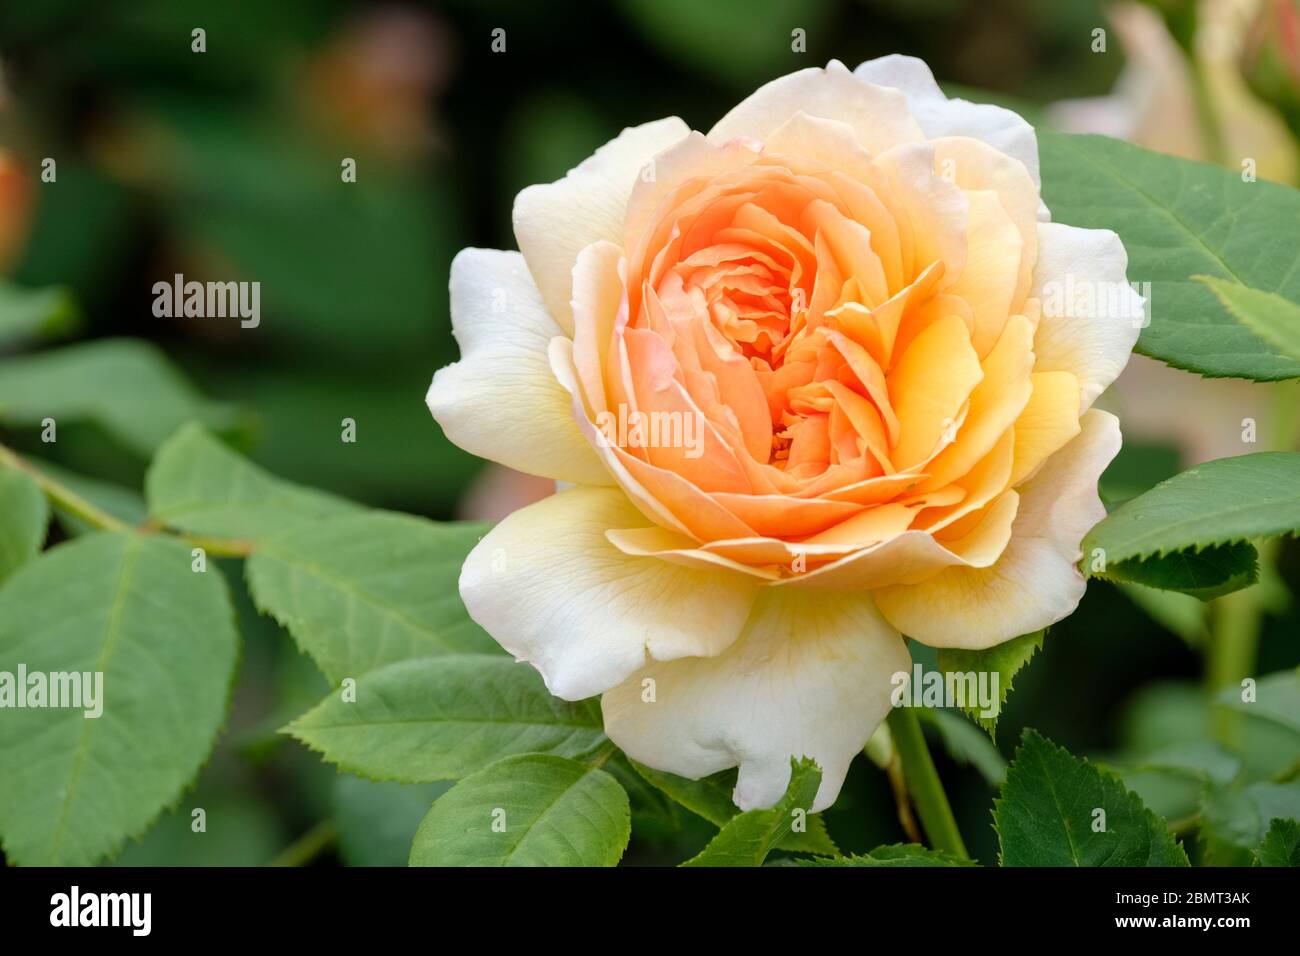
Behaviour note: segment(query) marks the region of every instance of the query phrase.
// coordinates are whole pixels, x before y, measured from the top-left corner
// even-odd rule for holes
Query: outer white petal
[[[548,308],[569,338],[574,334],[570,307],[571,274],[579,252],[594,241],[607,240],[622,246],[628,201],[632,188],[652,157],[690,135],[689,127],[679,118],[670,117],[626,129],[559,181],[527,187],[516,198],[512,214],[516,239]]]
[[[1144,320],[1143,298],[1129,285],[1126,274],[1127,253],[1118,235],[1108,230],[1084,229],[1056,223],[1039,223],[1039,255],[1031,294],[1041,300],[1042,316],[1035,335],[1036,371],[1068,370],[1080,380],[1081,410],[1089,408],[1098,395],[1116,379],[1128,361]]]
[[[650,661],[719,654],[738,638],[759,589],[752,580],[725,570],[701,570],[623,553],[605,538],[606,530],[645,524],[645,520],[619,489],[573,487],[513,513],[487,534],[466,559],[460,578],[460,593],[472,618],[518,659],[532,663],[541,673],[551,693],[572,701],[598,694],[621,682]]]
[[[1037,140],[1032,126],[1013,111],[993,105],[972,103],[963,99],[946,97],[936,82],[928,66],[920,59],[902,55],[890,55],[862,63],[854,71],[855,76],[869,83],[896,88],[904,94],[911,112],[927,138],[966,136],[984,141],[1001,152],[1018,159],[1029,171],[1035,185],[1040,185]]]
[[[910,637],[933,646],[982,649],[1050,625],[1074,611],[1086,588],[1078,567],[1081,539],[1106,514],[1097,492],[1097,479],[1121,447],[1118,420],[1108,413],[1093,408],[1083,417],[1081,433],[1043,465],[1042,469],[1019,489],[1021,500],[1008,546],[996,563],[984,569],[951,567],[918,584],[893,586],[876,592],[877,603],[888,621]]]
[[[738,765],[740,769],[734,799],[742,809],[771,806],[784,794],[789,782],[791,757],[815,758],[824,773],[813,810],[823,809],[835,800],[851,761],[889,711],[893,674],[908,671],[910,659],[901,636],[880,617],[867,593],[822,594],[766,589],[754,608],[742,638],[718,657],[651,664],[602,697],[606,733],[631,757],[651,767],[695,779]],[[653,678],[654,700],[648,703],[643,681]]]
[[[587,484],[612,484],[611,478],[574,421],[571,399],[551,370],[547,353],[550,339],[561,332],[544,307],[520,253],[466,248],[452,261],[450,286],[453,333],[461,348],[461,360],[436,372],[426,397],[427,405],[452,442],[469,452],[530,474]]]
[[[710,140],[719,144],[741,137],[763,141],[800,112],[814,117],[846,123],[854,129],[859,143],[874,155],[902,143],[919,142],[923,137],[921,128],[909,113],[907,102],[898,91],[856,81],[842,63],[832,60],[825,69],[809,68],[786,75],[765,84],[726,114],[707,135]]]

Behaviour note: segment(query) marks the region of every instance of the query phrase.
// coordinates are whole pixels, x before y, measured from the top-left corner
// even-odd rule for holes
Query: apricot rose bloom
[[[1011,111],[944,97],[922,61],[898,56],[793,73],[763,86],[702,136],[674,117],[628,129],[560,181],[523,190],[513,206],[518,252],[465,249],[451,266],[451,311],[463,358],[435,375],[427,403],[451,440],[475,455],[574,486],[509,515],[467,557],[459,586],[470,615],[509,652],[540,670],[551,693],[573,701],[601,693],[606,733],[634,760],[693,779],[739,765],[735,799],[742,809],[772,805],[788,786],[791,756],[812,756],[824,771],[814,810],[833,802],[851,762],[889,710],[892,675],[911,667],[903,635],[940,647],[985,648],[1060,620],[1077,606],[1085,587],[1077,566],[1082,535],[1104,515],[1096,481],[1121,444],[1116,419],[1089,406],[1123,369],[1138,333],[1123,246],[1114,233],[1054,224],[1040,199],[1035,131]],[[1073,301],[1104,287],[1131,296],[1129,308],[1081,316]],[[612,420],[662,426],[618,431]]]

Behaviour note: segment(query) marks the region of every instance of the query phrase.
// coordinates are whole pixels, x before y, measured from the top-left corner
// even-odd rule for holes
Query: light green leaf
[[[740,813],[732,797],[737,778],[737,770],[731,769],[697,780],[693,780],[650,768],[629,759],[630,764],[641,777],[680,805],[718,827],[722,827]],[[808,815],[806,829],[802,832],[791,831],[778,844],[777,849],[789,852],[831,856],[837,856],[839,851],[829,834],[821,814]]]
[[[80,312],[68,290],[60,287],[27,289],[0,279],[0,347],[62,337],[74,331],[80,323]]]
[[[958,714],[947,710],[928,708],[922,708],[919,712],[920,719],[933,727],[938,734],[948,755],[959,764],[973,766],[992,787],[1000,787],[1005,779],[1008,763],[990,737]]]
[[[1187,856],[1163,823],[1115,775],[1069,753],[1028,729],[1012,762],[1001,796],[995,803],[994,819],[1001,849],[1001,863],[1006,866],[1188,866]]]
[[[312,656],[331,684],[337,685],[346,677],[356,678],[382,665],[421,656],[495,651],[498,646],[469,617],[458,595],[458,579],[465,556],[485,531],[478,524],[440,524],[411,516],[381,512],[333,517],[263,541],[246,564],[246,575],[255,605],[287,628],[301,648]]]
[[[699,854],[681,865],[689,867],[760,867],[769,853],[778,847],[801,819],[806,822],[821,781],[821,771],[811,759],[791,760],[792,776],[785,795],[772,808],[741,813],[724,824],[719,832]]]
[[[1265,867],[1300,867],[1300,821],[1278,818],[1271,820],[1270,827],[1263,841],[1255,852],[1257,865]]]
[[[0,831],[9,861],[29,865],[85,865],[114,852],[126,838],[140,834],[163,809],[175,801],[208,756],[225,715],[237,653],[238,636],[227,587],[218,570],[192,572],[189,547],[173,540],[124,532],[91,535],[57,546],[23,568],[0,589],[0,672],[16,674],[21,664],[28,674],[59,672],[102,673],[99,718],[84,717],[85,708],[6,709],[0,722]]]
[[[945,852],[932,850],[916,844],[894,844],[879,847],[865,854],[829,859],[810,859],[797,861],[803,866],[834,867],[949,867],[976,866],[973,861],[960,859]]]
[[[1111,229],[1120,235],[1128,254],[1128,279],[1149,284],[1151,322],[1141,333],[1136,350],[1174,366],[1207,375],[1276,380],[1300,377],[1300,361],[1285,355],[1241,324],[1198,276],[1214,277],[1277,295],[1292,302],[1300,302],[1300,246],[1277,239],[1292,234],[1300,217],[1300,191],[1267,181],[1244,182],[1239,173],[1148,151],[1107,137],[1038,131],[1044,199],[1055,221],[1081,227]]]
[[[414,835],[432,803],[449,789],[452,784],[445,782],[411,785],[367,780],[348,774],[337,774],[333,787],[333,801],[340,857],[346,865],[357,867],[399,867],[407,864]]]
[[[1189,568],[1195,567],[1202,583],[1218,574],[1224,586],[1249,583],[1254,577],[1244,569],[1247,561],[1253,561],[1254,552],[1239,546],[1248,540],[1293,533],[1300,528],[1300,452],[1265,452],[1209,461],[1169,479],[1120,506],[1087,534],[1082,545],[1085,572],[1110,579],[1126,580],[1157,587],[1174,587],[1196,582],[1190,576],[1179,577],[1171,570],[1179,559],[1155,560],[1186,553]]]
[[[221,431],[235,430],[239,420],[231,407],[205,400],[154,345],[135,339],[103,339],[0,361],[0,423],[38,427],[45,417],[58,422],[94,422],[129,449],[147,459],[182,424],[193,419]]]
[[[1267,675],[1257,680],[1254,688],[1253,699],[1243,700],[1244,689],[1237,687],[1228,687],[1218,694],[1217,703],[1285,727],[1300,734],[1300,671],[1288,670]]]
[[[46,536],[50,511],[44,496],[37,484],[26,473],[0,464],[0,584],[20,567],[40,552]]]
[[[162,446],[147,472],[145,489],[151,517],[163,525],[196,534],[235,539],[258,539],[336,515],[361,512],[365,509],[343,498],[281,480],[236,453],[195,422],[183,427]]]
[[[630,837],[630,810],[627,795],[612,776],[600,769],[559,756],[530,754],[507,757],[460,781],[435,802],[416,833],[410,856],[411,866],[614,866],[620,860]]]
[[[1193,276],[1208,285],[1229,312],[1246,327],[1282,354],[1300,362],[1300,305],[1278,295],[1211,276]]]
[[[996,675],[998,680],[998,696],[994,716],[985,717],[985,709],[976,701],[972,701],[969,680],[953,686],[964,688],[967,700],[962,709],[991,736],[995,737],[997,722],[1016,676],[1029,662],[1042,646],[1045,631],[1037,631],[983,650],[967,650],[952,648],[941,648],[938,652],[938,667],[945,675],[952,674],[975,674],[977,679],[982,674]]]
[[[550,695],[536,669],[501,655],[457,655],[401,661],[371,671],[357,679],[354,702],[335,692],[288,727],[288,732],[341,768],[371,779],[412,783],[461,778],[505,756],[524,753],[545,753],[577,758],[606,742],[598,700],[569,703]]]

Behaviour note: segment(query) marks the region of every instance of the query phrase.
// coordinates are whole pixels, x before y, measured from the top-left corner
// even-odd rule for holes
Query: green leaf
[[[834,867],[948,867],[977,866],[973,861],[960,859],[945,852],[932,850],[916,844],[894,844],[879,847],[865,854],[829,859],[810,859],[797,861],[803,866]]]
[[[1300,821],[1278,818],[1271,820],[1270,827],[1263,841],[1255,852],[1257,865],[1265,867],[1300,867]]]
[[[1205,602],[1254,584],[1259,576],[1258,554],[1252,545],[1242,540],[1225,544],[1210,545],[1200,550],[1186,550],[1107,564],[1107,571],[1096,573],[1098,577],[1137,584],[1162,591],[1180,593]]]
[[[365,509],[343,498],[281,480],[236,453],[195,422],[184,426],[161,447],[146,475],[145,490],[151,517],[163,525],[196,534],[235,539],[259,539],[312,523],[329,516],[360,512]]]
[[[1186,854],[1159,818],[1113,774],[1073,755],[1028,729],[1009,769],[1001,795],[995,803],[994,817],[1003,866],[1188,866]],[[1093,829],[1104,822],[1104,832]]]
[[[964,766],[973,766],[992,787],[1001,787],[1005,779],[1008,763],[989,736],[956,713],[943,709],[923,708],[919,712],[920,719],[933,727],[938,734],[948,755],[957,763]]]
[[[375,512],[333,517],[263,541],[245,565],[250,592],[258,608],[278,620],[314,660],[333,686],[388,663],[424,656],[495,651],[498,645],[470,619],[458,595],[458,578],[465,557],[485,530],[478,524],[439,524],[409,515]]]
[[[236,662],[238,637],[227,587],[218,570],[192,572],[189,547],[171,539],[123,532],[91,535],[57,546],[23,568],[0,589],[0,671],[16,675],[21,664],[28,674],[63,672],[102,673],[101,716],[88,719],[85,707],[6,709],[0,721],[0,831],[9,861],[27,865],[86,865],[114,852],[126,838],[140,834],[163,809],[174,802],[205,761],[224,718]]]
[[[612,776],[602,770],[559,756],[530,754],[507,757],[461,780],[435,802],[417,831],[410,855],[411,866],[614,866],[620,860],[630,837],[630,810],[627,795]]]
[[[984,650],[967,650],[952,648],[941,648],[938,652],[938,666],[947,680],[947,674],[996,674],[998,699],[993,717],[985,716],[983,707],[976,701],[969,700],[961,709],[986,731],[990,737],[995,737],[997,722],[1016,676],[1029,662],[1042,646],[1045,630],[1021,636]],[[969,681],[963,685],[969,689]]]
[[[80,312],[68,290],[60,287],[27,289],[0,279],[0,347],[62,337],[74,332],[80,323]]]
[[[650,768],[629,759],[630,764],[641,777],[679,804],[717,827],[725,825],[740,813],[732,797],[737,778],[737,771],[732,769],[697,780],[693,780]],[[829,834],[822,814],[808,815],[806,829],[802,832],[791,831],[778,844],[777,849],[788,852],[832,856],[838,855],[839,851]]]
[[[1216,576],[1221,579],[1217,592],[1251,583],[1254,552],[1244,541],[1293,533],[1300,528],[1300,452],[1265,452],[1209,461],[1167,480],[1119,507],[1086,534],[1082,546],[1084,567],[1088,574],[1164,588],[1193,587],[1193,594]],[[1186,553],[1186,560],[1167,557]]]
[[[590,752],[606,741],[598,700],[570,703],[550,695],[536,669],[501,655],[458,655],[400,661],[372,671],[358,678],[352,703],[337,691],[290,725],[287,731],[340,768],[373,779],[412,783],[461,778],[505,756],[526,753],[545,753],[574,758]]]
[[[20,567],[39,553],[44,542],[49,520],[49,507],[38,485],[26,473],[0,464],[0,584]]]
[[[681,865],[689,867],[760,867],[768,855],[794,830],[797,820],[806,821],[821,782],[821,771],[811,759],[791,760],[792,770],[790,783],[784,796],[772,808],[743,812],[728,820],[701,853]]]
[[[1300,377],[1300,363],[1244,327],[1198,276],[1217,278],[1300,302],[1300,271],[1297,244],[1277,240],[1293,233],[1300,216],[1300,191],[1267,181],[1243,182],[1239,173],[1148,151],[1107,137],[1063,134],[1038,130],[1044,200],[1056,221],[1087,228],[1113,229],[1121,236],[1128,254],[1128,276],[1131,281],[1150,282],[1150,324],[1143,329],[1136,350],[1171,365],[1213,377],[1231,376],[1261,380],[1279,380]]]
[[[347,774],[337,774],[333,787],[334,817],[337,825],[339,854],[346,865],[357,867],[399,867],[407,864],[414,835],[432,803],[449,789],[451,784],[446,782],[410,785],[388,782],[375,782]]]
[[[1209,286],[1226,309],[1246,327],[1280,353],[1300,362],[1300,305],[1275,294],[1210,276],[1193,276]]]
[[[1214,788],[1207,793],[1202,809],[1203,832],[1211,850],[1213,860],[1217,863],[1225,853],[1234,850],[1244,853],[1255,850],[1265,838],[1272,821],[1277,818],[1300,819],[1300,782],[1293,781],[1289,783],[1258,782],[1239,788]]]
[[[12,425],[39,426],[46,417],[57,422],[94,422],[129,449],[147,459],[181,424],[192,420],[202,422],[219,431],[234,431],[239,421],[232,407],[205,400],[154,345],[131,339],[103,339],[0,361],[0,422]]]
[[[1217,695],[1217,703],[1235,710],[1266,720],[1294,731],[1300,735],[1300,671],[1288,670],[1270,674],[1258,679],[1255,683],[1253,699],[1243,700],[1243,688],[1233,687],[1226,688]]]

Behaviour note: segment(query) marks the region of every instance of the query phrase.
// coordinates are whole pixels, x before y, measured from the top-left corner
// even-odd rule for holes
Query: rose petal
[[[1049,460],[1038,474],[1020,489],[1020,504],[1008,546],[994,565],[981,569],[953,567],[915,585],[884,588],[875,595],[884,617],[910,637],[933,646],[980,649],[1044,628],[1073,612],[1084,592],[1086,582],[1077,567],[1083,535],[1106,514],[1097,493],[1097,478],[1119,450],[1120,436],[1117,418],[1098,409],[1085,414],[1080,435]]]
[[[436,372],[426,397],[428,407],[451,441],[467,451],[530,474],[583,484],[612,484],[612,479],[581,433],[572,413],[570,398],[549,367],[548,342],[561,331],[546,310],[520,253],[466,248],[453,260],[450,285],[453,332],[461,348],[461,360]]]
[[[689,127],[679,118],[671,117],[627,129],[556,183],[532,185],[519,193],[514,203],[513,220],[516,238],[549,311],[567,335],[573,336],[573,324],[570,304],[573,269],[580,251],[592,243],[603,239],[622,246],[627,205],[633,186],[648,162],[656,155],[689,135]]]
[[[471,617],[519,659],[532,663],[541,673],[551,693],[569,700],[583,699],[611,688],[650,661],[719,654],[738,637],[754,600],[758,583],[725,570],[697,570],[651,558],[629,556],[607,540],[606,530],[640,524],[641,516],[620,490],[600,488],[572,488],[517,511],[492,529],[467,557],[460,579],[460,592]]]
[[[822,769],[822,782],[812,808],[814,812],[829,806],[837,796],[849,766],[889,710],[893,674],[907,671],[911,661],[902,639],[876,612],[868,594],[830,596],[767,590],[755,606],[742,637],[723,654],[710,659],[687,659],[647,666],[601,698],[607,735],[629,756],[653,768],[695,779],[738,765],[740,770],[733,798],[742,809],[772,806],[784,793],[789,783],[791,758],[812,757]],[[653,702],[646,701],[646,680],[653,680]]]

